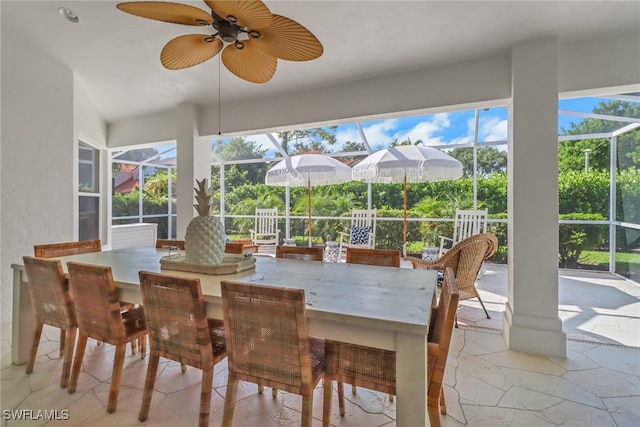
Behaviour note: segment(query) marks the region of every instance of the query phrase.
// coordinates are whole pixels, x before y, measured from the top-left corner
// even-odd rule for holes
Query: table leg
[[[13,268],[13,289],[12,334],[11,342],[12,352],[12,363],[17,365],[24,364],[28,361],[32,345],[36,322],[26,282],[26,275],[23,269],[19,268]]]
[[[398,332],[396,336],[396,385],[397,399],[396,426],[430,426],[427,408],[427,337],[423,335]]]

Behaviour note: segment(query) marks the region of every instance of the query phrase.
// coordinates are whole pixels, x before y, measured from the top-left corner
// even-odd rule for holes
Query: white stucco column
[[[177,239],[183,239],[189,222],[196,214],[194,208],[194,194],[195,180],[207,179],[210,186],[211,171],[210,167],[211,161],[209,146],[206,140],[199,137],[197,118],[197,108],[192,104],[182,104],[177,106],[176,112],[177,172]]]
[[[556,37],[522,42],[512,48],[512,101],[510,111],[508,166],[508,267],[508,300],[503,319],[503,333],[509,349],[525,353],[561,357],[566,357],[566,339],[558,313],[558,145],[557,132],[558,90],[558,46]]]

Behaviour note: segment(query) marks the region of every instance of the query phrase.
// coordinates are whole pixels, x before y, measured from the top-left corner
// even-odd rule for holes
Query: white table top
[[[185,277],[196,277],[200,279],[205,301],[221,305],[220,280],[244,281],[260,284],[304,289],[309,318],[338,321],[344,323],[426,335],[428,331],[429,315],[436,282],[436,273],[430,271],[339,263],[325,263],[273,258],[264,256],[256,256],[256,268],[238,273],[225,275],[211,275],[161,269],[159,259],[168,254],[167,250],[151,248],[128,248],[62,257],[63,261],[71,261],[110,266],[117,284],[129,302],[140,302],[138,271],[144,270]],[[218,309],[213,314],[222,314]]]

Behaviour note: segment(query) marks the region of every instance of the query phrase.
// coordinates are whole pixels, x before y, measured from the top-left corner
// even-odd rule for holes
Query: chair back
[[[160,249],[163,248],[169,248],[176,247],[180,250],[185,250],[185,241],[183,240],[161,239],[157,239],[156,242],[156,248]]]
[[[296,246],[276,246],[276,258],[295,259],[299,260],[312,261],[323,261],[324,252],[324,248],[320,247]]]
[[[28,287],[35,314],[40,322],[64,329],[68,329],[76,326],[76,316],[73,302],[70,295],[66,278],[60,261],[24,256],[23,260],[28,280]]]
[[[433,390],[440,390],[443,380],[456,314],[459,298],[459,293],[453,269],[447,268],[445,271],[443,284],[437,308],[428,342],[432,349],[437,351],[430,351],[430,355],[435,356],[435,361],[431,361],[430,366],[434,368],[428,371],[429,383],[428,388],[431,396]],[[434,343],[437,347],[433,346]]]
[[[255,214],[255,226],[254,231],[257,236],[273,236],[277,234],[278,230],[277,221],[278,223],[278,211],[276,207],[272,209],[256,209]]]
[[[116,288],[110,267],[78,263],[69,261],[67,265],[70,288],[73,295],[75,305],[78,327],[81,333],[85,333],[90,337],[115,345],[126,341],[126,335],[122,319],[121,311]]]
[[[306,313],[304,290],[266,286],[222,280],[221,284],[228,365],[230,375],[236,375],[238,379],[252,382],[300,394],[301,389],[312,387],[312,371]]]
[[[494,254],[498,245],[497,238],[490,234],[485,233],[472,236],[460,242],[450,249],[442,258],[447,260],[444,263],[445,267],[449,267],[453,268],[458,288],[465,293],[467,288],[473,287],[477,278],[483,262]]]
[[[400,251],[396,250],[377,249],[359,248],[354,248],[348,247],[346,253],[346,263],[396,267],[400,267]]]
[[[101,244],[100,240],[88,240],[86,241],[70,242],[36,245],[34,247],[34,253],[35,257],[45,258],[49,258],[95,252],[101,252]]]
[[[158,352],[160,356],[199,368],[210,367],[214,362],[211,342],[204,300],[199,279],[181,278],[149,272],[139,271],[142,297],[151,349]],[[224,347],[224,338],[216,345]]]
[[[456,216],[454,224],[453,240],[454,244],[474,235],[479,234],[486,233],[488,211],[487,209],[481,210],[464,210],[456,209]]]
[[[370,248],[375,248],[375,237],[377,213],[377,209],[367,210],[362,210],[354,209],[352,213],[350,233],[351,236],[350,243],[355,244],[363,244]],[[362,233],[368,233],[365,235]]]

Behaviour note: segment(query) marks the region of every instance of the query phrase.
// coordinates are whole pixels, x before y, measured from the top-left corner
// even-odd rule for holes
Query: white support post
[[[508,184],[508,298],[503,319],[503,335],[510,350],[554,357],[566,357],[566,339],[558,313],[558,165],[557,145],[558,55],[557,38],[546,38],[519,43],[512,48],[512,95],[509,119]]]

